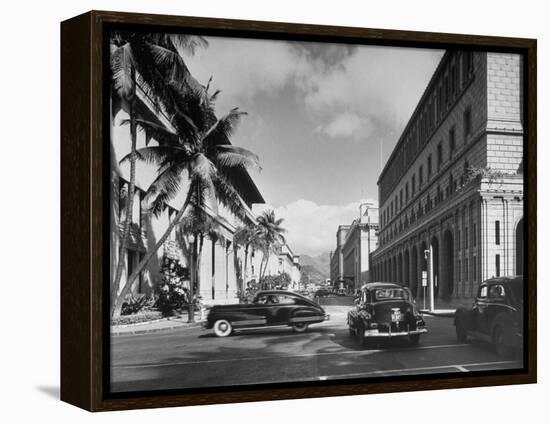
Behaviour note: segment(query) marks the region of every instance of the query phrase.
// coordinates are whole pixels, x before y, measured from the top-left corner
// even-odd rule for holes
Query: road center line
[[[173,366],[202,364],[215,363],[223,363],[247,361],[270,359],[282,359],[286,360],[294,358],[302,358],[323,356],[351,354],[360,355],[368,355],[380,352],[398,352],[413,351],[435,349],[471,346],[471,344],[449,344],[447,345],[438,345],[408,348],[377,350],[351,351],[343,351],[319,353],[313,353],[293,355],[260,356],[226,359],[200,360],[196,361],[185,361],[166,363],[144,364],[114,365],[110,368],[120,369],[143,368],[168,367]]]

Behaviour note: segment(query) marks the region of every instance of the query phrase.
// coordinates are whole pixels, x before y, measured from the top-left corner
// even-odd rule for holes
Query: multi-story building
[[[337,229],[336,236],[336,249],[330,252],[330,277],[332,284],[338,284],[344,282],[344,266],[342,250],[345,240],[347,234],[350,228],[350,225],[339,225]]]
[[[219,234],[214,238],[204,237],[199,263],[199,292],[205,303],[237,302],[237,292],[255,273],[253,252],[249,251],[247,261],[247,269],[244,269],[244,248],[233,243],[233,235],[237,227],[244,223],[213,199],[204,211],[217,221]],[[127,249],[121,253],[124,264],[120,287],[124,286],[128,276],[147,252],[163,234],[183,203],[186,192],[185,183],[176,198],[167,205],[160,215],[156,216],[147,211],[143,201],[146,191],[156,176],[156,169],[152,164],[138,161],[136,165],[136,177],[131,230]],[[128,190],[129,166],[118,166],[119,161],[129,153],[131,148],[130,126],[125,123],[129,117],[128,106],[120,96],[113,94],[111,101],[111,188],[112,213],[111,218],[111,277],[114,277],[116,265],[119,259],[119,254],[123,223],[125,219],[125,205]],[[150,261],[132,288],[132,293],[136,294],[154,295],[157,284],[162,280],[162,267],[165,257],[174,260],[185,269],[189,269],[189,241],[181,231],[174,229],[163,246]],[[242,169],[234,180],[239,184],[238,191],[243,193],[241,198],[248,220],[255,221],[256,217],[252,211],[252,205],[256,203],[264,203],[264,199],[249,174]],[[173,131],[172,126],[160,107],[149,99],[142,88],[137,86],[137,107],[138,117],[146,119]],[[137,131],[137,148],[158,145],[157,141],[143,131]],[[279,254],[274,254],[269,260],[278,266]],[[291,269],[290,274],[296,278],[295,270]],[[256,259],[262,256],[256,252]]]
[[[331,255],[331,278],[334,286],[341,288],[358,289],[363,284],[371,281],[371,275],[369,263],[369,254],[376,249],[378,245],[378,234],[379,226],[378,209],[369,203],[360,204],[359,217],[352,222],[351,225],[339,226],[337,232],[337,247]]]
[[[371,254],[371,265],[377,279],[395,281],[410,287],[415,295],[420,292],[422,271],[428,268],[425,256],[431,260],[435,298],[447,299],[469,298],[474,296],[480,281],[493,276],[523,274],[523,232],[524,228],[523,175],[523,74],[521,57],[517,54],[464,51],[448,51],[443,57],[379,177],[380,247]]]

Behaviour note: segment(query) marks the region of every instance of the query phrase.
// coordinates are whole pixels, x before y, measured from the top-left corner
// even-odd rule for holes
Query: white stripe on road
[[[265,356],[259,356],[238,358],[226,359],[201,360],[197,361],[184,361],[167,363],[116,365],[110,367],[113,368],[122,369],[141,368],[169,367],[173,366],[202,364],[215,363],[222,363],[248,361],[270,359],[282,359],[286,360],[294,358],[302,358],[322,356],[339,355],[351,354],[360,355],[368,355],[379,352],[396,352],[413,351],[435,349],[461,347],[471,346],[471,344],[450,344],[448,345],[442,345],[426,346],[409,348],[391,349],[383,350],[379,349],[375,350],[355,351],[344,351],[320,353],[313,353],[293,355]]]
[[[319,380],[323,380],[339,378],[367,377],[370,376],[377,375],[396,374],[408,372],[432,371],[439,370],[456,368],[462,371],[468,372],[470,371],[464,367],[470,367],[489,366],[511,364],[516,364],[521,365],[521,361],[498,361],[494,362],[468,363],[455,365],[453,364],[438,366],[427,367],[381,370],[366,372],[344,374],[323,376],[318,377]]]

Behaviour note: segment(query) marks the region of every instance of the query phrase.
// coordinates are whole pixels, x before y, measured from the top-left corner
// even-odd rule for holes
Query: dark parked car
[[[327,289],[321,288],[316,291],[314,295],[316,297],[326,297],[332,295],[333,295],[333,293]]]
[[[507,355],[517,348],[522,346],[523,340],[523,276],[514,277],[499,277],[490,279],[481,283],[474,304],[472,308],[461,308],[456,311],[455,318],[455,324],[457,339],[461,342],[466,341],[469,336],[488,341],[494,345],[497,353],[501,355]]]
[[[220,337],[228,336],[235,330],[279,326],[289,326],[299,333],[305,332],[310,324],[322,322],[329,319],[323,308],[315,302],[296,293],[287,291],[274,290],[272,291],[259,291],[250,303],[214,306],[210,310],[205,323],[207,329],[213,328],[216,335]]]
[[[411,293],[408,289],[397,284],[384,282],[373,282],[363,286],[355,308],[348,312],[347,320],[350,335],[356,337],[359,345],[364,346],[372,339],[405,338],[413,345],[418,344],[420,335],[427,332],[424,321],[421,315],[417,313]]]

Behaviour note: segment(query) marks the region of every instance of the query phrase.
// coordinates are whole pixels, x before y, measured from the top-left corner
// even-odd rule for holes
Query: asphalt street
[[[199,328],[183,328],[160,332],[113,337],[111,343],[111,384],[112,392],[186,388],[319,380],[359,378],[434,373],[447,373],[516,368],[523,367],[520,358],[505,359],[497,355],[490,346],[479,342],[457,343],[452,318],[425,316],[429,333],[422,335],[419,346],[411,348],[405,342],[394,340],[368,348],[360,348],[349,334],[345,321],[346,312],[350,307],[327,305],[326,309],[331,315],[331,320],[320,324],[312,325],[306,333],[296,334],[289,328],[260,329],[238,332],[226,338],[217,338],[212,331]]]

